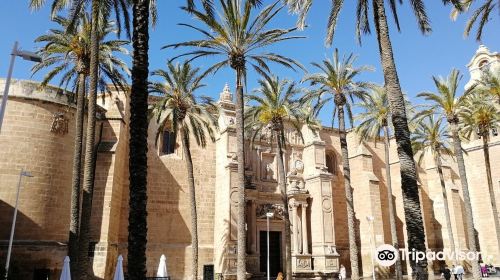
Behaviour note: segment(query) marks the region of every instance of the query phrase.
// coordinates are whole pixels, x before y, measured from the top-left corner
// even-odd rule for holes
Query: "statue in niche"
[[[265,169],[265,179],[268,180],[273,180],[273,171],[270,163],[267,163]]]
[[[294,169],[298,172],[296,173],[302,174],[304,170],[304,165],[302,161],[300,160],[296,160],[294,165]]]

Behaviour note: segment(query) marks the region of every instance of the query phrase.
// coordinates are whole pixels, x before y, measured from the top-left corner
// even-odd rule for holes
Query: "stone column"
[[[297,222],[298,218],[298,212],[297,214],[298,205],[294,202],[292,203],[293,211],[292,213],[293,217],[292,227],[293,241],[293,253],[295,254],[299,254],[298,237],[298,226]]]
[[[303,205],[302,203],[302,211],[301,215],[302,223],[301,229],[302,229],[302,254],[307,255],[305,254],[309,254],[308,247],[308,240],[307,221],[307,214],[306,210],[308,205],[304,203]]]

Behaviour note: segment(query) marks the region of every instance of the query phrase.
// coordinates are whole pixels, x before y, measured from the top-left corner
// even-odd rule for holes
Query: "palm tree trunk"
[[[496,202],[494,189],[492,180],[490,160],[489,154],[488,139],[489,141],[488,136],[483,135],[482,140],[483,138],[483,150],[485,162],[486,171],[487,175],[488,186],[490,197],[495,228],[498,246],[499,249],[500,247],[500,229],[498,212]]]
[[[437,169],[439,176],[441,186],[442,190],[444,208],[445,212],[446,222],[447,226],[448,238],[449,239],[451,252],[455,254],[455,259],[452,261],[456,264],[457,264],[455,244],[453,234],[450,214],[446,188],[444,177],[442,169],[442,163],[440,158],[436,151],[435,153],[434,158],[434,159]]]
[[[351,267],[351,280],[359,280],[358,248],[356,242],[355,221],[355,217],[353,199],[353,195],[351,187],[350,170],[349,162],[348,149],[345,128],[344,106],[338,106],[338,114],[339,128],[342,159],[344,181],[347,210],[348,225],[349,247]]]
[[[399,252],[399,246],[397,234],[396,224],[394,203],[392,197],[392,191],[391,172],[390,168],[389,145],[389,132],[387,124],[384,128],[384,148],[385,152],[386,172],[386,182],[388,194],[388,198],[389,216],[390,222],[391,240],[393,245],[397,252]],[[402,273],[401,262],[400,257],[398,257],[395,264],[395,276],[396,280],[402,280]]]
[[[98,70],[99,45],[98,30],[99,6],[99,0],[92,0],[92,17],[91,26],[92,32],[91,36],[90,79],[90,83],[88,101],[88,111],[85,149],[84,172],[84,181],[82,197],[81,220],[79,238],[79,251],[78,256],[79,274],[76,279],[88,279],[87,275],[90,267],[88,254],[90,238],[90,223],[91,215],[95,173],[93,167],[96,155],[95,145],[97,94]]]
[[[85,99],[85,84],[86,78],[85,74],[80,73],[78,79],[77,102],[77,106],[75,122],[75,129],[74,152],[72,174],[71,214],[70,227],[68,245],[68,254],[70,258],[71,272],[73,272],[74,278],[77,279],[78,259],[78,238],[80,222],[80,186],[82,158],[83,130],[84,117]]]
[[[191,235],[192,257],[192,279],[194,280],[198,279],[198,242],[197,219],[197,211],[196,198],[194,177],[193,166],[192,158],[190,150],[190,145],[189,140],[182,127],[180,130],[183,146],[183,151],[185,159],[187,172],[188,172],[188,178],[189,193],[191,213]]]
[[[129,170],[130,174],[129,199],[128,255],[127,267],[130,280],[143,280],[146,276],[146,255],[147,233],[147,158],[148,146],[147,142],[148,132],[148,79],[149,21],[149,0],[133,0],[133,39],[132,37],[133,51],[132,84],[130,106],[130,117]]]
[[[424,225],[421,211],[415,162],[414,162],[406,113],[404,99],[400,85],[394,60],[385,10],[384,5],[384,0],[373,0],[374,7],[375,23],[377,31],[377,36],[386,89],[388,94],[389,103],[395,135],[400,166],[403,200],[408,238],[408,248],[423,252],[426,252]],[[428,280],[427,263],[426,259],[417,263],[413,260],[409,260],[413,270],[418,280]]]
[[[237,236],[237,280],[246,280],[246,227],[245,218],[246,214],[245,175],[245,170],[244,163],[245,165],[244,152],[244,101],[242,79],[243,70],[239,69],[237,71],[236,107],[236,130],[237,142],[238,180],[238,203]]]
[[[290,223],[288,201],[286,182],[285,168],[283,159],[284,157],[283,144],[284,136],[283,127],[281,123],[280,130],[276,131],[276,135],[278,148],[277,162],[278,166],[279,186],[280,188],[283,206],[283,211],[285,227],[284,230],[286,251],[285,249],[285,264],[286,280],[292,280],[292,265],[291,242],[291,236]],[[293,234],[297,234],[295,231]],[[293,214],[296,215],[296,213]]]
[[[454,153],[456,157],[457,161],[458,169],[461,182],[464,201],[465,206],[466,220],[467,224],[466,225],[469,251],[477,253],[477,248],[475,235],[474,230],[474,226],[473,217],[467,178],[466,171],[461,144],[461,140],[458,134],[458,123],[451,121],[450,124],[452,135],[454,147]],[[471,261],[473,280],[481,280],[480,270],[479,266],[478,261]]]

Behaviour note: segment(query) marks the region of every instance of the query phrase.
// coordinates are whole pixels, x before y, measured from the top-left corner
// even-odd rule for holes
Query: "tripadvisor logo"
[[[390,266],[394,264],[397,260],[398,256],[398,252],[392,245],[384,244],[382,245],[381,245],[377,248],[375,253],[375,257],[379,265],[384,266]]]
[[[431,251],[423,252],[413,249],[409,252],[404,249],[396,250],[392,245],[386,244],[378,246],[374,254],[374,257],[380,266],[391,266],[396,263],[396,262],[400,255],[402,260],[412,260],[417,263],[426,259],[431,261],[438,260],[442,261],[445,260],[474,261],[479,261],[481,254],[480,252],[464,251],[460,251],[454,252],[445,250],[437,252]]]

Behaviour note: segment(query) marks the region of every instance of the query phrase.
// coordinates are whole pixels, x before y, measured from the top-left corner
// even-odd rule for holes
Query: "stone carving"
[[[236,153],[232,153],[230,156],[232,164],[233,163],[237,163],[238,157]]]
[[[289,192],[293,192],[299,191],[304,189],[304,185],[302,180],[292,180],[291,178],[290,183],[290,188]]]
[[[337,251],[336,252],[336,247],[334,246],[326,246],[326,249],[325,247],[327,254],[337,255],[335,256],[338,256],[339,255]]]
[[[310,260],[308,259],[297,259],[297,268],[300,269],[309,269],[311,266]]]
[[[268,163],[267,162],[265,169],[265,179],[268,180],[272,180],[273,178],[273,172],[270,164]]]
[[[262,154],[261,165],[261,180],[268,181],[275,181],[276,179],[274,175],[275,175],[274,166],[275,154],[264,153]]]
[[[304,162],[303,164],[302,160],[296,160],[294,165],[295,169],[298,172],[296,173],[302,174],[304,170]]]
[[[52,126],[50,131],[56,134],[64,135],[64,134],[68,133],[68,120],[63,113],[58,112],[53,114],[53,119]]]
[[[302,144],[302,138],[295,128],[292,129],[290,128],[286,129],[285,128],[284,135],[285,133],[285,138],[287,142],[293,145],[298,145]]]
[[[235,259],[229,259],[228,262],[228,272],[230,273],[234,273],[236,271],[237,265],[237,260]]]
[[[322,205],[323,211],[327,212],[331,212],[332,211],[332,207],[331,200],[329,196],[323,196],[322,203]]]
[[[290,167],[289,165],[290,170],[289,175],[300,175],[303,173],[304,169],[304,164],[302,160],[302,154],[301,152],[294,149],[292,152],[290,160]]]
[[[335,269],[337,268],[336,261],[335,259],[326,259],[326,261],[325,265],[327,269]]]
[[[305,191],[305,184],[303,176],[304,168],[304,163],[302,159],[302,152],[293,148],[290,161],[290,172],[288,172],[287,176],[289,183],[290,187],[288,193],[294,193],[301,192]]]
[[[276,204],[258,204],[256,208],[256,217],[261,218],[265,218],[267,213],[274,213],[274,219],[282,218],[283,216],[283,212],[284,210],[282,205]]]
[[[227,253],[230,254],[235,254],[233,255],[237,254],[237,246],[234,244],[230,245],[227,248]]]
[[[270,125],[266,125],[268,126],[263,127],[260,132],[258,136],[260,141],[265,142],[269,144],[271,143],[273,137],[272,136],[272,132],[273,132]]]

